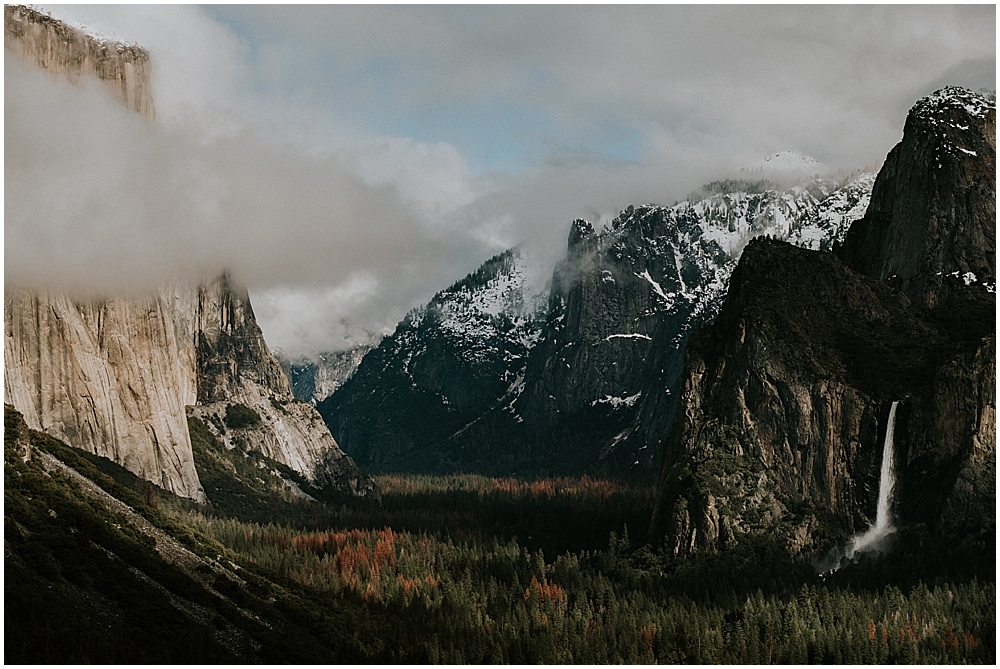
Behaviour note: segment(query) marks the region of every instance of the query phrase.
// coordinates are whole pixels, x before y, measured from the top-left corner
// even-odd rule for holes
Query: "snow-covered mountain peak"
[[[515,247],[495,256],[486,262],[475,272],[435,295],[428,305],[428,309],[432,309],[444,316],[443,323],[448,326],[448,321],[462,321],[471,316],[493,318],[503,314],[516,321],[523,317],[534,318],[538,310],[544,306],[545,296],[532,290],[528,278],[529,260],[520,248]]]
[[[594,463],[603,459],[652,464],[651,451],[639,453],[624,437],[640,407],[674,399],[688,333],[714,319],[724,301],[731,274],[745,245],[754,237],[767,235],[817,249],[829,249],[842,238],[851,222],[863,214],[870,197],[873,174],[837,179],[796,178],[792,187],[780,191],[773,180],[754,175],[707,184],[685,201],[669,207],[651,205],[629,206],[599,231],[583,219],[572,222],[565,257],[552,269],[550,290],[542,288],[521,249],[515,248],[495,256],[412,312],[361,364],[354,376],[319,407],[326,417],[345,427],[334,432],[346,451],[365,465],[405,462],[424,468],[470,467],[494,470],[500,462],[517,462],[517,468],[539,456],[560,463]],[[643,390],[646,356],[655,349],[657,378],[655,393]],[[551,434],[562,435],[552,447]],[[409,416],[403,423],[390,417]]]
[[[912,108],[911,113],[919,118],[941,121],[946,120],[956,112],[978,118],[985,118],[989,111],[995,108],[995,102],[983,95],[959,86],[947,86],[919,100]]]
[[[797,152],[785,150],[769,155],[762,159],[739,168],[739,172],[758,177],[784,179],[798,177],[809,177],[819,175],[825,175],[830,172],[830,168],[813,158]]]
[[[785,189],[774,189],[770,181],[732,180],[714,182],[691,194],[688,200],[669,207],[650,205],[626,208],[609,226],[609,233],[620,237],[635,229],[644,237],[651,238],[666,234],[676,238],[681,245],[676,252],[686,253],[689,246],[700,239],[715,242],[720,250],[735,260],[745,245],[754,237],[767,234],[807,248],[827,250],[842,240],[851,222],[863,216],[869,201],[875,174],[868,171],[860,171],[847,178],[833,179],[811,179]]]
[[[403,365],[407,374],[413,356],[426,351],[428,338],[446,338],[456,347],[454,354],[467,360],[484,360],[496,354],[501,359],[513,355],[519,357],[538,340],[548,297],[542,287],[534,287],[529,279],[532,262],[519,247],[515,247],[497,255],[487,261],[477,270],[434,296],[426,306],[413,309],[397,327],[394,334],[382,342],[382,348],[402,352],[408,361]]]

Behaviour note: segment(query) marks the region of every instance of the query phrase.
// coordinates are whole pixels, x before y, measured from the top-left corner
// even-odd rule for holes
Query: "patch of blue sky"
[[[645,146],[645,136],[636,128],[612,122],[588,128],[563,124],[540,109],[496,99],[461,105],[443,105],[439,108],[414,111],[395,120],[391,133],[427,143],[448,142],[462,152],[471,171],[478,173],[497,171],[516,173],[563,156],[574,156],[574,161],[635,163]]]
[[[481,174],[497,171],[516,173],[547,163],[635,163],[645,147],[646,135],[625,120],[606,115],[598,122],[584,113],[586,121],[564,122],[544,109],[544,102],[534,105],[497,94],[429,102],[425,90],[434,90],[434,68],[422,69],[390,57],[371,57],[348,64],[338,57],[336,48],[322,48],[306,57],[297,57],[280,42],[269,43],[259,35],[261,28],[245,22],[241,15],[209,10],[244,42],[244,56],[251,75],[248,82],[253,94],[309,100],[329,108],[330,112],[368,136],[397,136],[428,144],[446,142],[456,147],[465,157],[470,171]],[[541,67],[528,66],[523,73],[523,91],[533,97],[558,95],[558,83]]]
[[[427,143],[446,142],[456,147],[465,157],[470,170],[478,173],[493,171],[517,172],[535,165],[545,151],[544,138],[555,136],[559,131],[558,123],[551,116],[532,108],[499,100],[490,100],[459,104],[443,104],[439,107],[415,110],[395,120],[391,133]]]

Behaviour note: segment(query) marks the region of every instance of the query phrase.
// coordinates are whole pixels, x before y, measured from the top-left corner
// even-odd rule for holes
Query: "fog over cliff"
[[[499,8],[52,6],[52,15],[91,32],[141,44],[151,52],[157,119],[154,123],[124,111],[98,85],[67,85],[5,57],[5,281],[10,285],[46,286],[89,296],[140,291],[179,273],[200,274],[226,268],[249,287],[268,342],[294,353],[343,348],[392,327],[405,312],[502,249],[526,239],[543,267],[563,253],[569,222],[580,215],[598,224],[629,204],[673,202],[700,184],[771,152],[798,150],[834,167],[877,166],[898,137],[906,110],[915,99],[944,83],[995,86],[995,8],[597,8]]]
[[[334,159],[317,159],[294,150],[250,127],[222,136],[210,137],[185,124],[152,123],[122,108],[100,85],[67,86],[41,72],[29,71],[12,58],[5,61],[6,121],[5,279],[8,285],[43,286],[88,296],[142,291],[177,273],[198,275],[226,268],[248,285],[270,288],[280,284],[337,286],[343,300],[378,289],[379,281],[397,286],[389,292],[405,309],[408,299],[420,299],[407,278],[417,272],[432,273],[452,254],[465,252],[461,242],[430,228],[388,187],[368,186]]]

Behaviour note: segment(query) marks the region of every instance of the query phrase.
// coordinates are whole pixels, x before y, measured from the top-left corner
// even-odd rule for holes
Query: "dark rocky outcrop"
[[[688,346],[679,420],[666,445],[654,525],[677,553],[718,548],[740,533],[769,533],[796,550],[861,530],[874,519],[882,444],[890,402],[901,399],[896,432],[897,453],[901,453],[898,513],[909,521],[931,523],[955,479],[942,470],[958,468],[975,451],[990,451],[991,399],[979,388],[989,384],[993,300],[981,295],[962,308],[966,330],[957,333],[941,315],[912,305],[903,294],[878,281],[852,271],[831,255],[797,248],[772,240],[757,240],[748,247],[734,276],[726,303],[714,324],[693,336]]]
[[[718,242],[703,237],[694,217],[677,216],[672,210],[654,207],[628,208],[602,233],[596,233],[587,221],[576,221],[571,228],[566,257],[554,269],[546,326],[527,366],[524,389],[512,408],[523,420],[527,441],[536,445],[538,463],[546,469],[581,471],[601,461],[629,432],[642,387],[646,359],[654,332],[662,318],[673,320],[675,335],[688,323],[713,310],[709,293],[723,294],[729,256]],[[634,461],[613,463],[627,469]]]
[[[535,459],[548,471],[592,469],[615,472],[655,466],[659,448],[672,423],[688,333],[712,320],[721,306],[731,273],[747,241],[767,233],[807,247],[830,249],[866,206],[872,177],[863,173],[837,181],[817,179],[781,192],[766,182],[729,181],[710,183],[685,202],[669,207],[629,207],[599,234],[585,221],[577,221],[570,232],[567,256],[554,270],[547,325],[527,367],[524,390],[513,407],[526,429],[522,441],[535,445]]]
[[[539,333],[539,303],[525,281],[524,260],[519,249],[511,249],[489,260],[475,272],[434,296],[426,306],[412,311],[376,348],[368,353],[350,379],[317,407],[343,448],[364,467],[380,470],[438,472],[469,468],[470,461],[450,437],[497,405],[523,372],[528,353]]]
[[[975,283],[996,284],[995,255],[983,251],[995,248],[996,222],[996,106],[983,96],[964,89],[949,86],[919,101],[907,116],[903,140],[889,153],[873,187],[871,203],[863,219],[853,226],[836,252],[851,268],[882,280],[902,290],[912,301],[933,306],[944,301],[953,287]]]
[[[897,522],[992,543],[995,530],[995,304],[993,224],[995,177],[992,123],[978,126],[982,141],[967,143],[977,155],[956,150],[948,154],[960,164],[933,176],[933,190],[919,201],[899,202],[892,198],[918,198],[911,190],[955,144],[948,132],[935,135],[941,147],[913,129],[961,122],[942,98],[966,100],[965,107],[982,110],[986,101],[968,102],[970,94],[945,90],[915,105],[903,138],[877,179],[868,214],[852,227],[839,254],[847,260],[769,240],[753,241],[744,252],[720,315],[712,325],[693,335],[687,349],[681,403],[674,429],[666,443],[652,530],[677,553],[720,550],[749,534],[766,534],[793,552],[825,548],[873,522],[878,493],[880,460],[890,403],[899,399],[895,436],[898,482],[894,514]]]

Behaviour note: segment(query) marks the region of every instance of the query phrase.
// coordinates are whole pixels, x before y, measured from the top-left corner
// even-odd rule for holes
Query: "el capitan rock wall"
[[[291,388],[257,326],[246,289],[234,285],[224,273],[204,282],[180,281],[164,285],[145,297],[77,300],[68,295],[18,289],[5,292],[4,327],[4,400],[20,411],[29,427],[47,432],[68,443],[111,459],[176,494],[204,501],[205,496],[195,469],[186,415],[223,414],[231,403],[254,407],[262,422],[241,431],[244,444],[300,472],[318,486],[330,485],[350,497],[378,497],[377,487],[339,448],[314,408],[293,403]],[[95,76],[110,85],[110,91],[132,110],[154,119],[148,52],[139,47],[95,39],[32,9],[8,6],[5,10],[5,47],[7,56],[33,62],[53,75],[70,79]]]
[[[137,45],[99,39],[79,31],[52,17],[25,6],[4,5],[5,49],[9,54],[35,64],[53,75],[66,77],[73,80],[83,77],[94,77],[109,84],[110,91],[128,108],[151,120],[155,120],[155,107],[153,102],[150,58],[148,52]]]

